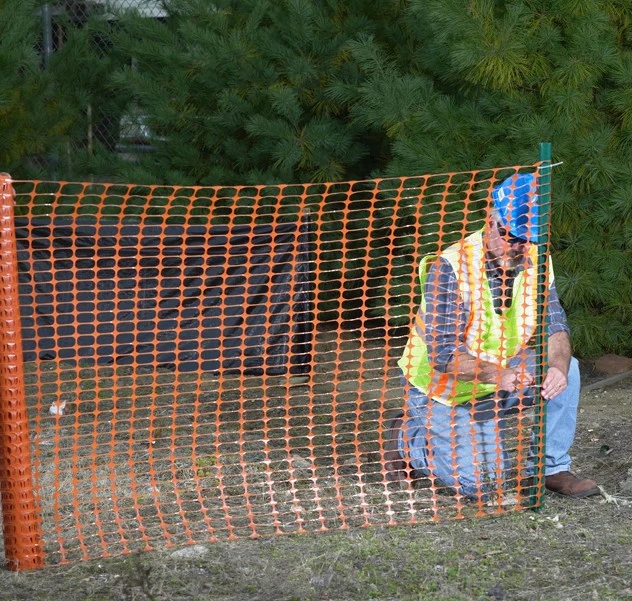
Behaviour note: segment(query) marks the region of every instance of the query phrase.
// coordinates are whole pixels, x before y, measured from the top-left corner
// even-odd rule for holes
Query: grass
[[[608,389],[583,394],[574,449],[575,471],[595,478],[608,492],[628,502],[617,505],[599,497],[577,501],[547,495],[543,511],[510,511],[502,515],[385,527],[384,506],[377,503],[371,510],[376,524],[364,529],[351,520],[351,527],[340,531],[332,521],[330,531],[209,543],[209,536],[199,529],[199,547],[184,547],[194,554],[182,557],[176,552],[182,544],[176,537],[173,548],[51,566],[39,571],[18,573],[0,572],[0,601],[197,601],[303,601],[338,600],[469,601],[473,599],[513,601],[624,601],[632,598],[632,439],[632,417],[628,407],[632,384],[629,380]],[[197,469],[197,478],[210,480],[209,491],[219,464],[213,455],[201,455],[187,463],[181,456],[169,462],[165,474],[171,476],[173,466],[181,470],[177,478],[190,479]],[[159,480],[160,492],[142,489],[134,507],[122,492],[117,500],[120,510],[147,512],[148,520],[157,498],[167,500],[171,493],[165,481]],[[242,468],[239,454],[227,454],[222,460],[225,482]],[[306,457],[293,455],[294,473],[309,472]],[[294,495],[301,497],[308,479],[297,478]],[[66,495],[64,474],[57,471],[59,496]],[[113,491],[111,474],[104,471],[104,492]],[[118,473],[116,484],[127,491],[130,479]],[[102,499],[99,493],[89,489],[90,502]],[[99,477],[101,467],[89,460],[94,475]],[[101,519],[111,502],[105,495]],[[261,469],[249,473],[254,480],[262,475]],[[40,473],[43,479],[55,476],[54,471]],[[45,460],[48,452],[44,446],[39,460]],[[288,460],[278,469],[291,470]],[[82,511],[82,520],[92,516]],[[612,452],[602,453],[605,444]],[[84,532],[91,532],[86,520]]]
[[[632,514],[600,499],[577,501],[548,497],[544,511],[512,513],[502,517],[402,527],[358,529],[343,532],[228,542],[201,547],[196,557],[180,558],[171,551],[136,554],[125,557],[48,568],[39,572],[1,575],[6,600],[90,601],[119,599],[141,601],[246,600],[265,601],[370,600],[469,601],[473,599],[512,600],[565,600],[593,599],[618,601],[632,598],[631,580]]]
[[[385,484],[382,472],[380,434],[382,409],[401,403],[401,385],[394,359],[398,352],[377,341],[362,351],[356,339],[338,341],[332,333],[317,334],[315,371],[309,379],[280,377],[224,377],[203,373],[177,373],[158,368],[119,366],[91,366],[49,362],[26,365],[27,394],[33,442],[34,467],[43,525],[47,565],[197,542],[306,531],[311,532],[499,513],[496,507],[463,502],[458,498],[435,494],[429,483],[410,492]],[[51,415],[48,409],[60,400],[67,402],[63,410]]]

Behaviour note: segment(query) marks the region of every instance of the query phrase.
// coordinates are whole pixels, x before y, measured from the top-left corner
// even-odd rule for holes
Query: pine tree
[[[78,147],[71,166],[74,172],[141,182],[204,185],[341,180],[480,169],[535,162],[538,142],[551,141],[558,166],[554,168],[552,218],[553,255],[559,291],[568,313],[577,354],[592,355],[606,351],[632,354],[632,166],[632,6],[629,0],[388,0],[378,3],[347,0],[164,0],[168,16],[160,21],[122,13],[113,27],[96,18],[68,37],[65,48],[52,63],[50,80],[38,73],[26,3],[6,0],[3,6],[23,15],[24,34],[1,38],[3,67],[1,119],[11,114],[10,163],[26,153],[46,150],[55,134],[67,130],[66,138]],[[154,151],[139,156],[136,163],[117,162],[106,143],[95,143],[87,153],[88,106],[93,119],[98,113],[118,122],[121,115],[141,115]]]
[[[169,17],[162,21],[128,17],[117,41],[133,58],[133,65],[117,74],[115,80],[147,117],[155,151],[140,164],[146,179],[185,183],[215,184],[314,181],[334,181],[366,172],[366,164],[373,162],[362,126],[348,119],[345,109],[325,94],[326,86],[335,79],[349,86],[359,86],[359,70],[345,58],[347,40],[371,23],[352,8],[361,4],[333,1],[318,3],[308,0],[222,0],[211,3],[194,0],[167,1]]]
[[[383,132],[390,138],[394,157],[381,173],[395,174],[470,169],[533,162],[538,141],[551,140],[555,159],[565,162],[554,170],[553,234],[554,258],[560,294],[568,312],[577,351],[585,356],[605,351],[632,352],[632,255],[630,242],[632,194],[629,184],[632,161],[631,28],[629,1],[561,0],[473,0],[465,4],[457,0],[411,0],[405,28],[411,38],[405,46],[415,46],[417,59],[408,70],[399,65],[399,48],[384,44],[382,38],[360,40],[354,50],[367,81],[358,94],[346,96],[352,114],[366,126]],[[379,109],[375,99],[391,86],[393,77],[401,86],[405,80],[429,80],[431,84],[401,87],[398,95],[386,95]]]
[[[0,147],[0,170],[9,172],[15,177],[25,177],[31,175],[43,175],[47,170],[42,168],[46,153],[54,152],[54,148],[58,146],[65,130],[68,126],[68,119],[57,110],[52,78],[42,70],[42,59],[37,49],[40,29],[38,9],[41,2],[33,0],[1,0],[0,5],[0,129],[2,136]]]
[[[112,83],[113,74],[130,60],[113,42],[120,22],[104,17],[102,10],[90,12],[85,4],[66,0],[63,11],[56,18],[56,25],[64,34],[63,42],[52,56],[47,67],[49,76],[55,83],[54,93],[59,113],[67,116],[68,126],[65,135],[66,146],[72,148],[72,152],[59,158],[57,168],[66,179],[87,179],[97,176],[111,176],[125,164],[115,152],[120,135],[120,122],[130,101]]]

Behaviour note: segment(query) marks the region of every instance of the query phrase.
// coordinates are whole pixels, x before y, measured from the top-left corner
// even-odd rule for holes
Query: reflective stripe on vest
[[[481,230],[445,250],[441,255],[453,268],[457,281],[459,298],[470,315],[465,326],[465,338],[464,343],[469,354],[482,360],[498,365],[500,369],[506,367],[508,360],[527,344],[533,333],[536,321],[537,283],[536,275],[537,247],[533,244],[529,249],[529,266],[518,274],[514,280],[511,305],[498,315],[494,309],[493,299],[485,268],[484,249]],[[425,339],[427,323],[432,329],[432,323],[426,315],[424,289],[429,267],[438,258],[434,254],[422,258],[419,271],[422,294],[419,311],[415,319],[405,351],[399,362],[399,366],[410,383],[438,402],[449,405],[464,403],[494,393],[496,385],[473,381],[460,381],[450,373],[446,374],[433,369],[429,359]],[[549,282],[553,279],[552,270],[549,264]]]

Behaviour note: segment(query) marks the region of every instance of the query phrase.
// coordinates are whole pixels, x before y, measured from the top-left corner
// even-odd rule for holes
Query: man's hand
[[[521,370],[508,368],[501,371],[498,385],[500,389],[510,392],[518,392],[533,385],[535,380],[532,374],[525,370]]]
[[[458,379],[465,381],[475,381],[486,383],[495,384],[499,389],[514,393],[534,385],[535,381],[534,377],[527,369],[526,364],[515,368],[503,368],[496,364],[484,361],[464,352],[456,353],[447,368],[454,373]]]
[[[542,386],[542,397],[548,400],[556,396],[565,390],[568,384],[567,374],[558,368],[554,367],[550,367],[548,371]]]
[[[542,398],[548,400],[556,396],[565,390],[568,385],[568,373],[571,356],[571,351],[570,340],[565,332],[557,332],[550,337],[548,343],[548,370],[542,386]]]

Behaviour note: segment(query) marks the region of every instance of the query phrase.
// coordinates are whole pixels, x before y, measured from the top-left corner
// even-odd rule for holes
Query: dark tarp
[[[253,374],[303,373],[309,370],[313,322],[308,217],[298,222],[273,225],[190,225],[99,222],[82,217],[75,223],[68,217],[16,218],[20,299],[25,361],[58,359],[83,364],[158,365],[179,371],[238,372]]]

